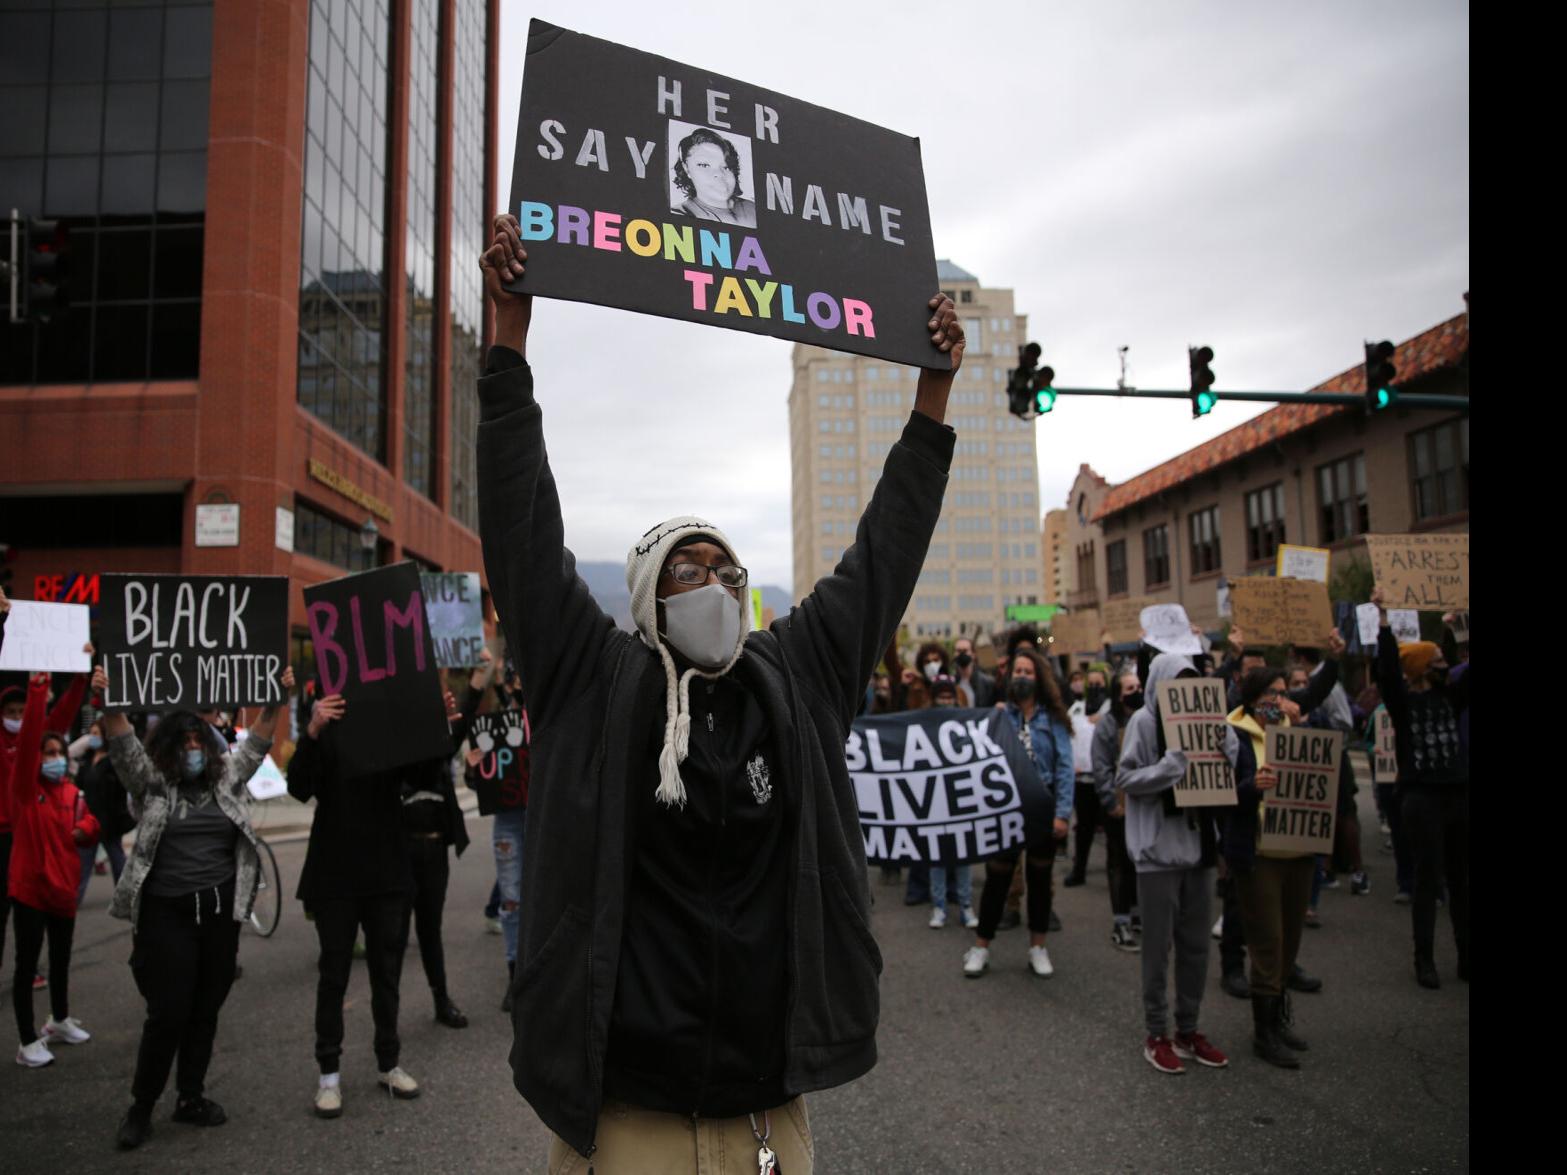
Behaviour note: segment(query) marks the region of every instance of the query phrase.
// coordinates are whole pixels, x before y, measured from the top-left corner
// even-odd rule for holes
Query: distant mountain
[[[582,561],[577,564],[578,571],[601,607],[612,617],[618,626],[628,631],[635,630],[630,613],[630,599],[625,583],[625,569],[623,564],[611,562],[592,562]],[[772,585],[761,585],[764,607],[773,609],[775,615],[781,616],[792,607],[793,602],[789,592]]]

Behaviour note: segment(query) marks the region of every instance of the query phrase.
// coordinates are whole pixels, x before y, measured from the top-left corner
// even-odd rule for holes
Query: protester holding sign
[[[1421,986],[1434,989],[1441,985],[1434,957],[1436,903],[1445,878],[1456,949],[1459,979],[1468,981],[1470,937],[1469,762],[1459,723],[1468,713],[1470,682],[1468,671],[1451,684],[1444,653],[1432,642],[1397,643],[1387,622],[1385,601],[1380,584],[1371,595],[1382,616],[1374,671],[1382,697],[1394,724],[1398,772],[1396,793],[1411,853],[1414,876],[1412,911],[1416,978]]]
[[[19,1038],[17,1064],[32,1068],[46,1066],[54,1060],[48,1046],[53,1043],[82,1044],[92,1038],[69,1013],[69,972],[80,866],[79,847],[95,843],[100,829],[75,785],[68,778],[68,747],[63,733],[45,730],[49,675],[41,672],[31,679],[7,782],[14,823],[9,872],[10,902],[15,911],[17,942],[12,997]],[[46,936],[49,950],[49,986],[51,1015],[41,1031],[35,1031],[33,1017],[33,978]]]
[[[110,915],[130,921],[133,931],[132,972],[147,1009],[132,1087],[133,1103],[120,1124],[116,1141],[123,1150],[139,1146],[151,1134],[151,1115],[177,1059],[175,1121],[213,1127],[227,1121],[223,1108],[203,1095],[220,1012],[235,977],[239,928],[249,918],[260,880],[258,841],[250,823],[248,783],[267,755],[282,705],[265,707],[231,755],[215,754],[207,722],[187,709],[164,714],[143,748],[124,713],[107,713],[102,720],[115,773],[142,812],[131,857],[116,886]],[[107,670],[100,666],[92,679],[95,693],[106,696],[112,688]],[[291,667],[280,673],[276,692],[284,698],[295,686]]]
[[[1106,833],[1107,867],[1113,922],[1111,940],[1116,949],[1134,953],[1142,949],[1132,926],[1132,912],[1137,903],[1137,874],[1127,853],[1125,797],[1118,784],[1118,766],[1130,717],[1143,706],[1143,688],[1135,673],[1125,673],[1116,678],[1114,700],[1094,728],[1091,750],[1095,787]]]
[[[1183,1074],[1182,1058],[1211,1067],[1225,1067],[1229,1060],[1197,1030],[1208,965],[1208,932],[1217,855],[1212,806],[1177,808],[1174,793],[1187,779],[1187,753],[1167,744],[1159,699],[1161,683],[1199,676],[1189,656],[1162,653],[1151,661],[1144,689],[1145,704],[1129,719],[1116,782],[1126,796],[1126,846],[1137,871],[1138,897],[1144,929],[1142,943],[1142,992],[1147,1033],[1143,1057],[1161,1073]],[[1176,1036],[1169,1037],[1167,967],[1172,946],[1175,952]],[[1225,730],[1220,741],[1223,758],[1233,768],[1239,752],[1234,731]]]
[[[482,263],[497,330],[480,387],[480,529],[493,597],[527,685],[535,737],[511,1061],[516,1085],[553,1133],[552,1167],[578,1151],[603,1175],[689,1165],[694,1130],[704,1146],[773,1138],[761,1148],[792,1175],[812,1170],[803,1093],[849,1082],[875,1064],[880,956],[872,938],[864,846],[844,743],[875,663],[884,653],[912,595],[940,509],[956,436],[942,424],[965,338],[951,300],[932,297],[922,319],[931,347],[902,440],[893,445],[852,547],[803,602],[765,631],[746,633],[746,571],[721,529],[690,516],[649,528],[628,552],[627,575],[637,636],[619,632],[574,571],[525,352],[532,298],[505,293],[501,281],[522,279],[525,259],[514,217],[500,217]],[[724,451],[720,440],[691,433],[667,457],[672,475]]]
[[[1056,841],[1065,841],[1072,806],[1074,777],[1070,720],[1053,676],[1043,657],[1028,646],[1019,646],[1011,658],[1005,713],[1035,772],[1049,793],[1054,805],[1053,835]],[[989,970],[990,943],[996,935],[1014,875],[1026,855],[1028,918],[1030,941],[1028,964],[1034,975],[1048,979],[1055,971],[1046,944],[1053,898],[1054,846],[1036,846],[1027,850],[1015,850],[988,861],[975,943],[964,955],[963,974],[974,979]]]

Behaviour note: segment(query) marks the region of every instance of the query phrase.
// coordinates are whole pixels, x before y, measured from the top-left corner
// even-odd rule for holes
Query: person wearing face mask
[[[19,1039],[16,1064],[32,1069],[52,1063],[51,1044],[83,1044],[92,1038],[69,1012],[69,977],[81,846],[96,842],[99,826],[68,774],[68,747],[63,733],[44,730],[50,675],[39,672],[30,681],[8,781],[13,819],[13,842],[9,868],[9,893],[16,920],[16,952],[12,999]],[[46,937],[49,951],[49,997],[51,1014],[41,1031],[35,1030],[33,1016],[33,978]]]
[[[1423,988],[1440,988],[1440,975],[1435,962],[1436,904],[1445,879],[1460,981],[1469,980],[1470,892],[1468,715],[1471,678],[1469,669],[1451,681],[1445,653],[1433,642],[1422,641],[1399,644],[1390,629],[1381,585],[1376,586],[1370,600],[1379,607],[1380,626],[1374,671],[1380,693],[1394,724],[1398,774],[1394,795],[1409,850],[1414,881],[1411,905],[1416,980]]]
[[[266,708],[230,754],[218,754],[206,720],[187,710],[165,713],[143,747],[124,714],[106,714],[102,721],[114,769],[143,812],[130,860],[116,887],[110,915],[130,922],[132,930],[131,970],[147,1009],[132,1084],[133,1102],[117,1129],[117,1144],[122,1150],[137,1147],[151,1135],[151,1114],[174,1068],[178,1094],[173,1121],[209,1128],[227,1121],[223,1107],[203,1096],[219,1015],[234,980],[240,926],[249,918],[260,878],[257,840],[250,824],[248,783],[267,755],[283,704]],[[94,692],[105,693],[110,685],[105,668],[94,670]],[[279,679],[285,694],[294,688],[291,667]]]
[[[727,535],[707,519],[683,514],[649,528],[631,546],[625,567],[635,633],[618,630],[574,570],[526,348],[532,310],[517,219],[501,215],[482,263],[496,331],[479,387],[478,472],[481,541],[497,611],[529,690],[533,746],[511,1061],[515,1084],[552,1133],[550,1169],[578,1168],[575,1151],[600,1175],[696,1169],[696,1153],[768,1155],[791,1175],[808,1175],[813,1163],[804,1094],[850,1082],[875,1064],[881,958],[872,936],[864,846],[844,744],[874,665],[883,656],[913,593],[938,518],[956,437],[942,422],[963,348],[962,326],[948,297],[932,297],[921,314],[933,344],[908,424],[891,450],[851,546],[804,600],[764,631],[748,632],[748,573]],[[725,441],[689,426],[661,458],[671,483],[725,458]]]
[[[996,700],[996,679],[979,667],[975,658],[974,643],[969,637],[961,636],[955,640],[952,667],[959,694],[960,704],[967,708],[989,708]]]
[[[1094,771],[1092,749],[1095,728],[1109,709],[1106,668],[1094,665],[1083,674],[1074,676],[1083,682],[1081,696],[1074,699],[1068,708],[1072,729],[1073,756],[1076,779],[1074,787],[1074,809],[1076,813],[1075,850],[1073,866],[1063,883],[1066,888],[1085,884],[1089,857],[1096,832],[1104,820],[1104,811],[1099,803]]]
[[[1056,687],[1055,680],[1043,657],[1028,647],[1019,647],[1010,660],[1006,713],[1054,807],[1053,834],[1057,843],[1067,836],[1074,778],[1069,718]],[[1055,971],[1046,944],[1053,894],[1053,853],[1016,850],[987,862],[975,943],[964,955],[964,975],[975,979],[989,970],[990,944],[997,933],[1009,889],[1021,859],[1026,858],[1028,922],[1030,941],[1028,965],[1035,976],[1048,979]]]
[[[945,928],[949,873],[952,877],[961,920],[965,928],[974,930],[979,924],[973,908],[972,881],[972,868],[966,864],[950,868],[939,865],[929,865],[929,886],[932,911],[928,927],[935,929]],[[932,708],[955,708],[959,703],[959,686],[952,677],[938,675],[931,684]]]
[[[1112,912],[1112,946],[1133,954],[1141,949],[1133,927],[1132,915],[1137,903],[1137,878],[1126,848],[1125,798],[1117,784],[1119,765],[1127,725],[1131,717],[1143,704],[1142,688],[1136,673],[1124,673],[1115,679],[1116,696],[1093,730],[1091,751],[1096,799],[1104,815],[1110,900]]]
[[[1146,1032],[1142,1056],[1159,1072],[1170,1075],[1184,1074],[1183,1060],[1194,1060],[1207,1067],[1226,1068],[1229,1059],[1198,1030],[1209,957],[1208,930],[1217,861],[1217,834],[1211,807],[1179,808],[1173,790],[1188,770],[1185,753],[1166,744],[1158,701],[1158,685],[1165,680],[1199,676],[1190,657],[1162,652],[1150,660],[1142,705],[1127,722],[1116,782],[1125,797],[1127,850],[1137,872],[1138,899],[1144,930],[1141,945],[1142,993]],[[1172,948],[1175,956],[1175,1036],[1169,1036],[1168,966]],[[1234,730],[1226,728],[1224,751],[1233,766],[1239,752]]]
[[[79,906],[88,886],[98,845],[102,845],[111,868],[113,881],[117,884],[125,866],[123,838],[137,823],[130,810],[127,793],[121,784],[103,734],[103,724],[102,720],[94,722],[81,741],[84,745],[76,780],[90,809],[100,823],[99,843],[82,849],[82,873],[78,897]]]

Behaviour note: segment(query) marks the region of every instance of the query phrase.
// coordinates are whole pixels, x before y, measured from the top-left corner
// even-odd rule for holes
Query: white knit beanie
[[[732,544],[718,528],[695,516],[677,516],[652,527],[627,553],[626,580],[631,602],[631,616],[643,642],[659,653],[666,676],[666,731],[659,759],[660,782],[655,796],[667,806],[684,806],[686,794],[679,770],[689,751],[689,681],[694,675],[714,679],[728,672],[739,658],[751,626],[748,593],[743,592],[736,605],[741,611],[740,636],[727,663],[713,671],[691,668],[679,676],[670,649],[657,631],[656,588],[666,559],[673,550],[694,537],[703,537],[722,547],[732,561],[739,563]]]

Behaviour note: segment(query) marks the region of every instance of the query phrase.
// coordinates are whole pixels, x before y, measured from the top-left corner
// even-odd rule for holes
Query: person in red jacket
[[[68,1012],[68,977],[80,866],[79,847],[96,842],[100,828],[78,789],[68,778],[68,747],[63,733],[44,730],[50,675],[39,672],[31,680],[11,769],[10,790],[13,841],[9,877],[10,900],[15,913],[17,937],[13,1002],[20,1042],[17,1064],[37,1068],[53,1062],[48,1043],[82,1044],[91,1037]],[[32,979],[46,935],[50,948],[49,980],[51,1015],[40,1033],[34,1030]]]

